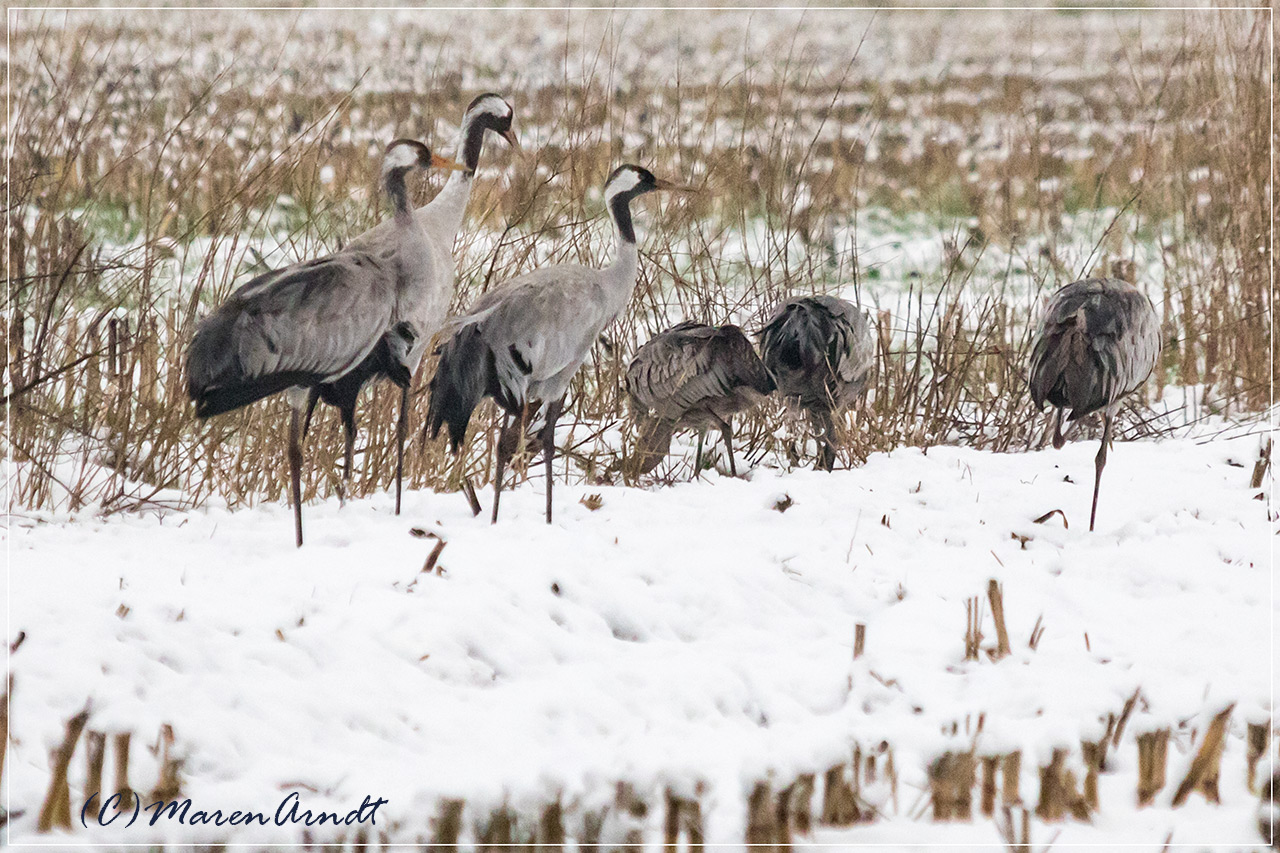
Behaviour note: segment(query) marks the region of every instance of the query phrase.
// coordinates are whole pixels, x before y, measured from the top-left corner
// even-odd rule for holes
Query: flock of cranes
[[[450,448],[458,454],[477,404],[490,396],[503,413],[496,451],[492,521],[497,521],[505,467],[526,434],[540,437],[546,472],[546,522],[552,521],[552,470],[555,430],[570,382],[602,332],[628,306],[637,278],[639,258],[630,205],[635,198],[654,191],[693,192],[635,165],[620,165],[607,179],[603,193],[615,234],[614,259],[604,270],[569,264],[542,267],[493,287],[473,302],[464,314],[445,320],[456,287],[451,248],[462,224],[486,135],[493,133],[520,149],[512,128],[513,108],[497,94],[476,97],[463,115],[456,162],[414,140],[397,140],[386,147],[381,181],[394,215],[331,256],[268,272],[247,282],[200,324],[187,352],[188,392],[201,419],[228,412],[283,390],[291,406],[289,462],[296,545],[302,546],[300,470],[302,439],[319,400],[339,409],[344,431],[343,485],[351,479],[358,394],[372,379],[387,378],[402,390],[397,424],[396,513],[400,512],[409,387],[429,343],[439,334],[438,365],[430,381],[427,429],[433,438],[447,425]],[[759,333],[760,356],[741,328],[683,322],[640,346],[627,371],[626,388],[638,426],[638,445],[626,462],[632,474],[647,473],[662,460],[677,429],[698,430],[694,472],[700,472],[704,433],[714,427],[723,437],[731,474],[738,474],[732,446],[732,418],[775,392],[810,422],[820,445],[816,466],[830,471],[835,464],[835,417],[864,395],[874,363],[875,339],[868,316],[856,305],[831,296],[813,295],[785,300]],[[1054,446],[1061,447],[1063,411],[1072,422],[1100,410],[1106,424],[1097,460],[1090,529],[1094,527],[1100,483],[1117,408],[1155,369],[1160,349],[1157,318],[1151,302],[1131,284],[1115,279],[1088,279],[1063,286],[1050,301],[1034,338],[1029,383],[1033,402],[1055,406]],[[417,212],[408,207],[407,173],[431,168],[454,170],[443,191]]]

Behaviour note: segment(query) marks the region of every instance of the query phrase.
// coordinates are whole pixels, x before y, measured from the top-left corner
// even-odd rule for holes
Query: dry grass
[[[1141,260],[1140,280],[1159,272],[1166,350],[1160,383],[1207,386],[1205,414],[1240,414],[1267,404],[1273,343],[1270,333],[1268,37],[1264,15],[1193,19],[1178,40],[1125,46],[1102,78],[974,74],[888,83],[857,73],[856,61],[837,73],[814,74],[796,56],[775,57],[769,73],[687,84],[679,77],[618,85],[625,59],[616,40],[601,43],[587,72],[559,83],[508,89],[531,156],[519,160],[491,146],[472,200],[470,224],[458,241],[459,307],[502,279],[545,262],[601,263],[610,251],[597,190],[611,166],[628,159],[706,188],[688,203],[642,204],[642,272],[632,305],[581,372],[572,389],[571,471],[595,481],[617,463],[623,370],[639,342],[680,317],[757,326],[783,296],[851,284],[873,308],[887,291],[878,266],[863,264],[859,212],[924,213],[951,229],[936,263],[903,280],[898,298],[878,304],[878,374],[865,414],[844,419],[844,462],[896,446],[962,442],[1000,451],[1029,447],[1040,438],[1023,385],[1030,321],[1042,292],[1079,275]],[[15,33],[8,285],[3,315],[10,451],[18,464],[9,495],[13,507],[131,509],[157,502],[248,504],[286,494],[284,403],[275,400],[207,423],[196,422],[183,392],[182,356],[197,320],[261,263],[260,246],[270,264],[323,253],[380,219],[375,155],[388,138],[455,121],[474,92],[457,75],[433,76],[424,92],[327,87],[324,68],[284,67],[247,29],[213,34],[249,66],[151,61],[148,33],[81,22]],[[362,404],[354,494],[385,489],[393,471],[395,393],[377,387]],[[489,430],[484,430],[456,469],[439,442],[409,455],[405,477],[410,487],[454,488],[459,472],[487,480]],[[751,461],[795,458],[794,429],[773,405],[742,421],[739,441]],[[303,486],[309,495],[332,494],[341,446],[338,420],[327,413],[309,436]],[[1003,155],[983,157],[979,139],[993,121],[1003,130]],[[417,377],[411,431],[423,423],[425,376]],[[1068,233],[1084,222],[1092,243],[1080,258]],[[1138,407],[1128,434],[1160,430]],[[334,54],[357,47],[339,32]],[[968,132],[912,135],[920,127]]]

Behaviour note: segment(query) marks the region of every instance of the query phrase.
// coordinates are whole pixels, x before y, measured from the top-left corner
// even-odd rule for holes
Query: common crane
[[[782,303],[759,334],[762,361],[774,379],[778,391],[789,404],[807,413],[817,429],[822,446],[815,467],[831,471],[834,466],[834,413],[855,402],[865,391],[874,361],[875,343],[870,324],[862,310],[849,301],[826,295],[796,297]]]
[[[1053,445],[1058,449],[1065,443],[1062,431],[1063,409],[1071,409],[1068,420],[1075,421],[1100,409],[1104,414],[1104,428],[1100,448],[1095,460],[1095,481],[1089,529],[1094,530],[1100,482],[1112,437],[1113,421],[1122,399],[1142,386],[1154,370],[1160,354],[1159,320],[1151,301],[1133,285],[1115,278],[1092,278],[1069,283],[1057,291],[1047,305],[1034,339],[1030,367],[1029,387],[1032,400],[1042,411],[1046,402],[1055,407]]]
[[[439,265],[450,263],[432,247],[407,204],[406,175],[410,170],[434,167],[461,170],[465,166],[431,153],[421,142],[402,139],[388,145],[382,164],[382,183],[394,209],[394,226],[372,247],[346,249],[325,258],[303,262],[257,276],[238,289],[223,305],[200,323],[187,353],[188,392],[201,419],[228,412],[285,389],[292,409],[288,457],[297,546],[302,546],[300,469],[301,463],[301,417],[311,386],[338,381],[377,351],[379,367],[404,388],[410,382],[414,353],[421,351],[423,336],[424,284],[436,278]]]
[[[465,215],[486,132],[494,132],[519,151],[519,144],[512,128],[513,109],[500,95],[488,93],[474,99],[465,111],[460,130],[456,155],[467,169],[453,173],[441,192],[414,214],[437,258],[450,256]],[[310,389],[303,429],[304,438],[317,402],[321,400],[339,410],[344,433],[343,486],[349,484],[352,474],[356,427],[355,418],[356,402],[362,387],[380,377],[391,377],[394,366],[387,357],[387,348],[379,346],[358,366],[334,382],[315,385]],[[434,267],[435,276],[422,287],[426,295],[417,322],[422,335],[405,365],[411,378],[429,342],[444,321],[455,290],[454,264],[448,263]],[[400,414],[397,424],[397,465],[395,473],[395,514],[401,511],[403,444],[407,428],[408,384],[397,382],[401,388]],[[354,238],[346,248],[376,250],[392,238],[395,222],[384,222]]]
[[[523,431],[526,405],[537,400],[541,405],[533,426],[540,422],[546,473],[546,521],[552,522],[552,465],[555,427],[569,384],[605,326],[611,322],[628,306],[638,273],[638,253],[629,204],[638,196],[657,190],[689,190],[659,179],[646,169],[631,164],[617,167],[605,183],[604,198],[615,228],[616,258],[605,270],[567,264],[540,268],[505,282],[479,297],[464,316],[449,321],[450,338],[441,346],[439,366],[430,382],[430,398],[427,427],[434,438],[446,422],[452,451],[457,454],[474,409],[485,395],[493,398],[503,410],[502,437],[498,443],[492,521],[496,523],[505,466],[514,448],[509,433],[512,418],[517,418]]]
[[[699,474],[705,431],[710,427],[717,427],[724,439],[731,475],[736,476],[731,423],[733,415],[753,407],[774,390],[774,383],[744,332],[735,325],[712,326],[696,322],[683,322],[661,333],[640,347],[627,370],[626,387],[639,423],[639,439],[632,474],[644,474],[656,467],[669,450],[673,432],[681,428],[699,430],[694,472]]]

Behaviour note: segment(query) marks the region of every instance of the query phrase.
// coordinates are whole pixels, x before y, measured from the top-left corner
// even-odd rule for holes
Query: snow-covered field
[[[512,815],[511,840],[555,843],[541,819],[558,803],[567,846],[662,850],[667,794],[699,803],[706,842],[732,850],[761,835],[752,795],[816,775],[813,828],[792,841],[835,848],[1008,850],[1009,836],[973,802],[973,820],[934,822],[929,773],[941,755],[1021,756],[1015,824],[1038,805],[1042,769],[1061,748],[1076,786],[1087,777],[1082,748],[1123,715],[1088,820],[1029,818],[1032,848],[1261,850],[1257,793],[1247,785],[1251,733],[1276,720],[1273,474],[1250,486],[1266,435],[1267,329],[1266,159],[1247,142],[1265,138],[1265,13],[1224,9],[1083,10],[1055,9],[607,9],[195,10],[15,10],[5,54],[14,96],[10,289],[0,310],[6,421],[4,603],[13,683],[0,781],[4,844],[96,847],[442,841],[497,850],[494,815]],[[540,464],[507,495],[496,528],[441,485],[455,468],[438,444],[410,454],[403,515],[385,489],[393,421],[386,387],[362,402],[354,501],[330,499],[337,422],[321,413],[307,442],[303,549],[295,549],[283,488],[283,410],[274,401],[208,424],[191,418],[180,367],[194,323],[250,273],[335,249],[383,215],[372,178],[386,141],[405,135],[448,146],[464,104],[485,89],[510,98],[523,153],[486,147],[467,224],[455,248],[461,306],[494,282],[551,261],[605,262],[613,250],[599,180],[622,160],[704,188],[695,198],[637,207],[643,264],[635,300],[583,369],[558,441],[556,522],[545,526]],[[692,437],[641,488],[598,484],[631,442],[617,377],[650,334],[685,318],[759,327],[786,294],[829,291],[859,301],[880,327],[879,376],[841,454],[866,463],[826,475],[787,466],[791,429],[777,405],[738,418],[740,479],[713,471],[691,483]],[[1097,441],[1011,454],[976,448],[1031,448],[1042,429],[1024,395],[1027,333],[1052,289],[1078,276],[1125,269],[1160,311],[1165,359],[1127,411],[1104,476],[1097,532],[1087,531]],[[121,733],[132,733],[127,780],[149,804],[176,791],[192,802],[185,820],[87,813],[90,737],[107,736],[103,789],[114,791]],[[381,800],[372,825],[357,826],[211,825],[193,813],[347,811]],[[67,770],[72,831],[37,832],[68,720],[84,710],[88,722]],[[1175,791],[1227,707],[1217,805],[1196,792],[1175,808]],[[862,761],[856,826],[820,822],[828,769]],[[1169,731],[1168,779],[1149,807],[1137,807],[1139,737]],[[1000,583],[1011,654],[1000,659],[987,587]],[[982,652],[966,660],[966,607],[979,606]],[[481,438],[459,468],[487,478]],[[1259,776],[1275,773],[1278,745],[1268,732]],[[951,382],[953,407],[928,393]]]
[[[1153,851],[1167,838],[1225,851],[1256,844],[1255,799],[1244,788],[1244,726],[1272,718],[1274,584],[1268,503],[1248,484],[1260,439],[1244,436],[1119,444],[1105,473],[1097,533],[1086,530],[1095,443],[1077,441],[1063,450],[1001,455],[948,446],[875,455],[861,469],[824,473],[770,470],[655,489],[560,486],[556,523],[542,523],[542,483],[531,479],[508,496],[498,526],[472,517],[460,495],[410,492],[398,518],[389,496],[306,506],[307,546],[293,548],[288,507],[80,517],[14,514],[9,531],[9,625],[27,635],[10,662],[16,679],[6,773],[15,841],[30,841],[64,720],[89,703],[91,730],[134,732],[132,781],[150,791],[158,760],[142,748],[168,722],[183,760],[182,791],[199,808],[273,810],[289,791],[298,790],[306,807],[348,811],[369,795],[386,799],[376,825],[397,842],[427,837],[441,797],[465,798],[463,841],[504,802],[525,820],[559,797],[570,838],[624,780],[651,806],[642,826],[651,845],[661,839],[661,790],[700,794],[708,842],[742,843],[751,784],[770,777],[776,787],[886,743],[899,779],[863,788],[878,817],[869,826],[817,830],[812,840],[841,845],[965,841],[998,850],[999,836],[991,820],[940,829],[928,816],[926,767],[947,749],[992,754],[1022,749],[1022,798],[1034,805],[1039,766],[1055,745],[1078,750],[1140,688],[1142,697],[1100,781],[1100,809],[1091,824],[1032,825],[1036,842],[1140,843]],[[66,842],[297,841],[297,827],[192,827],[162,820],[155,826],[77,828]],[[1168,806],[1210,717],[1234,701],[1221,774],[1222,805]],[[991,577],[1002,583],[1013,654],[1001,661],[964,661],[965,599],[983,594]],[[1151,808],[1135,813],[1136,734],[1171,726],[1169,784]],[[411,536],[413,526],[446,540],[435,574],[421,571],[436,539]],[[866,624],[866,655],[852,661],[854,623]],[[85,765],[71,765],[72,803],[80,804]],[[1071,526],[1033,519],[1060,508]],[[996,643],[989,613],[983,621],[984,648]],[[627,824],[614,816],[604,826],[619,839]],[[1045,629],[1034,651],[1027,644],[1037,619]],[[594,512],[578,501],[590,492],[603,502]]]

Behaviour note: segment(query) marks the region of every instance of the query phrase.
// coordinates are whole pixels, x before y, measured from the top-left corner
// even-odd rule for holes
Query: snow
[[[297,827],[109,826],[38,838],[34,826],[64,721],[89,704],[92,730],[135,733],[130,778],[145,792],[157,777],[156,731],[173,725],[184,791],[201,808],[267,810],[296,790],[306,807],[348,811],[367,797],[387,797],[376,827],[402,843],[426,835],[442,797],[465,798],[463,841],[503,802],[526,818],[559,797],[571,839],[625,780],[651,805],[640,825],[656,850],[664,787],[701,800],[709,842],[741,846],[749,790],[764,777],[778,787],[887,743],[901,781],[862,789],[879,814],[869,826],[818,829],[810,840],[833,847],[950,844],[1005,850],[991,820],[937,826],[928,821],[925,769],[944,750],[1023,751],[1021,790],[1034,803],[1038,765],[1063,746],[1079,776],[1081,738],[1096,738],[1136,689],[1143,697],[1100,782],[1102,807],[1091,823],[1032,824],[1035,846],[1192,844],[1215,849],[1256,848],[1256,797],[1245,789],[1245,724],[1274,720],[1274,512],[1265,489],[1248,489],[1260,426],[1195,422],[1217,409],[1212,388],[1166,388],[1156,403],[1157,427],[1179,437],[1117,444],[1104,478],[1098,532],[1086,531],[1096,442],[1004,456],[962,447],[898,450],[836,474],[781,470],[768,458],[742,480],[717,475],[667,488],[592,486],[561,468],[555,525],[543,525],[540,473],[508,494],[499,526],[471,517],[459,495],[411,491],[398,518],[389,495],[306,506],[307,547],[294,550],[289,508],[271,503],[232,513],[216,497],[189,511],[189,482],[161,491],[111,470],[105,433],[69,445],[54,463],[57,479],[104,496],[76,513],[57,483],[46,514],[15,507],[4,532],[9,572],[4,604],[16,683],[3,782],[13,841],[65,844],[296,843]],[[441,88],[512,93],[524,148],[587,148],[618,139],[627,150],[682,152],[665,177],[715,184],[712,154],[814,148],[782,208],[813,217],[812,232],[755,212],[664,246],[685,279],[715,275],[717,289],[661,290],[639,324],[651,332],[696,313],[756,326],[771,304],[741,298],[766,275],[854,297],[893,318],[892,341],[913,336],[912,300],[962,283],[967,301],[1000,297],[1015,331],[1034,317],[1052,265],[1087,271],[1112,225],[1139,279],[1178,314],[1189,278],[1171,278],[1170,256],[1210,266],[1222,248],[1200,240],[1190,217],[1144,223],[1113,208],[1067,210],[1059,197],[1039,222],[1017,209],[1025,237],[966,243],[983,220],[934,211],[917,186],[872,179],[849,189],[851,207],[817,210],[838,150],[892,176],[932,156],[953,157],[980,191],[1000,186],[1035,111],[1037,151],[1068,164],[1103,157],[1179,127],[1147,93],[1184,84],[1197,67],[1179,52],[1210,21],[1229,37],[1258,17],[1191,11],[1037,10],[511,10],[247,10],[228,18],[169,11],[31,11],[13,17],[15,78],[30,104],[51,103],[69,59],[41,52],[47,30],[81,34],[84,55],[101,56],[93,86],[112,118],[87,129],[92,112],[75,105],[26,142],[34,153],[67,134],[84,137],[85,175],[160,144],[156,167],[174,172],[203,149],[168,134],[183,100],[155,95],[170,72],[208,87],[206,107],[185,128],[250,166],[323,143],[333,162],[315,165],[319,193],[287,195],[241,213],[225,235],[162,243],[116,209],[89,204],[70,214],[120,266],[102,285],[130,292],[145,265],[152,294],[184,305],[200,281],[212,301],[250,271],[328,252],[378,212],[370,182],[350,177],[397,135],[452,140],[455,118],[421,95]],[[457,254],[462,275],[518,253],[522,263],[608,258],[613,238],[592,186],[583,226],[576,207],[550,212],[538,239],[509,238],[496,222],[477,223]],[[1218,805],[1169,803],[1213,716],[1232,702]],[[1014,653],[1002,660],[964,661],[965,603],[1001,582]],[[1170,783],[1150,809],[1134,809],[1137,734],[1171,727]],[[298,130],[285,110],[294,96],[327,104],[351,91],[360,97]],[[1198,162],[1183,175],[1201,208],[1217,198],[1219,177]],[[1071,171],[1030,182],[1014,174],[1009,192],[1063,196]],[[618,451],[620,429],[596,422],[586,440],[600,459]],[[564,123],[593,100],[615,104],[600,127]],[[742,111],[689,96],[701,87],[745,92]],[[83,748],[70,767],[73,811],[85,800]],[[421,570],[437,540],[409,534],[413,527],[445,538],[438,576]],[[642,241],[664,235],[656,206],[638,215]],[[1176,188],[1176,178],[1130,165],[1131,181]],[[666,472],[688,472],[692,455],[686,435]],[[854,624],[867,625],[866,655],[851,661]],[[378,107],[383,95],[406,94],[402,115]],[[45,214],[29,205],[18,210],[31,234]],[[580,91],[538,108],[570,79]],[[628,825],[613,815],[604,839],[616,841]],[[28,463],[9,463],[9,495]],[[108,514],[140,497],[146,511]],[[908,213],[881,207],[886,188]],[[848,109],[831,116],[832,85]],[[547,186],[558,197],[569,191],[568,176]],[[985,648],[996,630],[984,611]]]
[[[460,495],[409,491],[399,518],[390,495],[305,506],[307,546],[295,550],[287,506],[113,515],[14,514],[8,531],[10,636],[27,633],[10,664],[16,680],[6,772],[14,841],[30,841],[63,722],[89,703],[93,730],[134,731],[132,781],[149,791],[158,762],[143,746],[168,722],[184,758],[183,791],[200,809],[273,809],[289,790],[300,790],[304,807],[348,811],[367,795],[388,798],[377,824],[400,842],[426,836],[440,797],[465,798],[468,826],[505,801],[523,815],[560,796],[570,836],[578,834],[585,809],[607,804],[619,780],[650,801],[649,837],[660,838],[660,792],[667,784],[689,796],[700,783],[708,841],[742,844],[746,797],[756,779],[773,778],[775,787],[847,759],[852,745],[890,744],[901,781],[896,799],[880,796],[881,818],[866,827],[817,830],[814,841],[838,844],[961,842],[1001,850],[993,823],[940,827],[919,816],[928,763],[946,749],[966,749],[982,713],[979,754],[1023,749],[1022,796],[1035,802],[1038,764],[1056,744],[1074,749],[1139,687],[1143,698],[1101,784],[1101,810],[1092,824],[1033,825],[1038,845],[1062,830],[1058,843],[1185,841],[1227,847],[1256,844],[1255,798],[1244,789],[1244,723],[1274,717],[1269,504],[1248,483],[1260,439],[1243,428],[1216,440],[1188,437],[1117,444],[1105,472],[1096,533],[1087,532],[1095,442],[1077,442],[1061,450],[999,455],[956,446],[875,454],[859,469],[830,473],[757,467],[746,480],[720,475],[659,489],[557,483],[556,522],[542,524],[543,482],[535,476],[506,495],[497,527],[471,515]],[[116,843],[296,842],[293,827],[191,827],[163,821],[154,826],[77,828],[71,840]],[[1235,701],[1223,762],[1221,805],[1168,806],[1210,718]],[[1013,655],[999,661],[964,661],[965,599],[984,595],[991,577],[1002,583]],[[1136,733],[1171,725],[1169,784],[1151,809],[1135,812]],[[443,537],[442,575],[421,573],[434,539],[409,535],[412,526]],[[84,762],[71,767],[72,804],[83,803]],[[867,625],[866,654],[851,661],[854,623]],[[1026,642],[1041,615],[1045,633],[1034,651]],[[994,645],[995,628],[986,614],[984,647]],[[603,499],[595,512],[579,501],[590,493]]]

